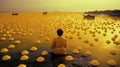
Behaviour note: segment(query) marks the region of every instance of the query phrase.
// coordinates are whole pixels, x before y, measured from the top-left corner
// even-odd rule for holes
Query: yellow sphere
[[[117,51],[116,50],[112,50],[110,53],[113,55],[116,55],[117,53]]]
[[[91,59],[90,64],[94,66],[98,66],[100,63],[96,60],[92,60]]]
[[[22,42],[20,40],[16,40],[15,43],[16,44],[20,44]]]
[[[49,41],[51,39],[48,37],[46,37],[45,41]]]
[[[85,51],[85,54],[89,56],[92,55],[92,52],[88,51]]]
[[[13,36],[11,34],[7,34],[8,38],[9,37]]]
[[[65,60],[70,61],[72,61],[74,58],[70,55],[69,55],[65,57]]]
[[[110,65],[116,65],[117,63],[115,60],[111,59],[106,62]]]
[[[40,44],[43,43],[39,40],[36,40],[35,42],[36,44]]]
[[[18,67],[27,67],[27,65],[25,64],[19,64]]]
[[[2,34],[3,37],[6,37],[8,35],[6,34]]]
[[[39,34],[40,37],[43,37],[43,34]]]
[[[7,61],[5,60],[10,60],[11,58],[11,56],[10,55],[6,55],[2,57],[2,60]]]
[[[32,33],[28,33],[28,36],[32,36]]]
[[[7,48],[2,48],[1,51],[1,53],[5,53],[9,51]]]
[[[59,64],[58,67],[66,67],[65,64]]]
[[[6,37],[1,37],[0,39],[1,41],[5,41],[6,39]]]
[[[26,50],[23,50],[21,53],[22,55],[26,55],[30,53]]]
[[[83,48],[79,46],[78,45],[77,50],[82,51],[83,49]]]
[[[12,37],[8,39],[11,41],[13,41],[15,39]]]
[[[43,51],[42,50],[41,55],[45,55],[43,56],[48,55],[48,52],[47,51]]]
[[[14,48],[16,47],[12,44],[11,44],[7,47],[10,49]]]
[[[33,51],[37,51],[37,47],[31,47],[30,50]]]
[[[44,62],[45,60],[45,58],[43,57],[39,57],[35,60],[38,62]]]
[[[28,60],[30,58],[26,55],[24,55],[20,57],[20,60]]]
[[[78,49],[74,49],[72,52],[76,54],[80,53],[79,52],[79,50]]]

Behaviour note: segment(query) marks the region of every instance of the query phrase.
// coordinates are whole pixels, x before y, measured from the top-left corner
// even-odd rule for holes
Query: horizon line
[[[109,9],[107,9],[105,10],[94,10],[82,11],[46,11],[48,10],[44,11],[0,11],[1,12],[84,12],[97,11],[106,11]],[[114,10],[120,10],[120,9],[110,9],[109,10]]]

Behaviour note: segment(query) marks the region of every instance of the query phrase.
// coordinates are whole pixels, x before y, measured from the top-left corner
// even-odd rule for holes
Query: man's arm
[[[65,43],[64,47],[67,48],[67,43],[65,39]]]
[[[55,45],[55,39],[53,39],[53,44],[52,42],[51,48],[54,49]]]

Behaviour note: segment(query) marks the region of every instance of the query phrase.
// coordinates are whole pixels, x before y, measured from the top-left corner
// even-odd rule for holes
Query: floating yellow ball
[[[20,57],[20,60],[28,60],[30,58],[26,55],[24,55]]]
[[[15,39],[12,37],[11,37],[7,40],[12,41]]]
[[[27,65],[25,64],[19,64],[18,67],[27,67]]]
[[[36,44],[40,44],[43,43],[39,40],[36,40],[35,42]]]
[[[115,60],[111,59],[106,62],[110,65],[116,65],[117,63]]]
[[[92,60],[91,59],[90,64],[94,66],[98,66],[100,63],[96,60]]]
[[[92,55],[92,52],[88,51],[85,51],[85,55],[89,55],[88,56]]]
[[[95,45],[91,43],[88,45],[93,46]]]
[[[69,36],[69,39],[73,39],[73,37],[71,36]]]
[[[40,37],[43,37],[43,34],[39,34]]]
[[[7,34],[8,38],[9,37],[13,36],[11,34]]]
[[[80,51],[82,51],[84,49],[80,46],[79,45],[76,49]]]
[[[120,41],[114,41],[115,46],[116,45],[120,45]]]
[[[44,62],[45,60],[45,58],[43,57],[39,57],[35,60],[38,62]]]
[[[26,55],[30,53],[26,50],[23,50],[21,53],[22,55]]]
[[[43,51],[42,50],[41,55],[46,56],[44,55],[48,55],[48,52],[47,51]]]
[[[10,49],[14,48],[16,47],[12,44],[11,44],[7,47]]]
[[[31,47],[30,50],[33,51],[37,51],[37,47]]]
[[[2,34],[3,37],[6,37],[8,35],[6,34]]]
[[[45,41],[49,41],[51,39],[48,37],[46,37]]]
[[[32,33],[28,33],[28,36],[32,36]]]
[[[72,52],[76,54],[80,53],[79,52],[79,50],[78,49],[74,49]]]
[[[9,51],[7,48],[2,48],[1,51],[1,53],[5,53]]]
[[[109,44],[112,42],[109,40],[107,40],[106,43]]]
[[[72,61],[74,58],[70,55],[69,55],[65,57],[65,60],[70,61]]]
[[[65,64],[60,64],[56,67],[66,67]]]
[[[22,43],[21,42],[20,40],[17,40],[13,43],[18,44]]]
[[[6,37],[1,37],[0,39],[1,41],[5,41],[6,39]]]
[[[113,55],[116,55],[117,53],[117,51],[116,50],[112,50],[110,53]]]
[[[6,55],[2,57],[2,60],[7,61],[5,60],[10,60],[11,58],[11,56],[10,55]]]

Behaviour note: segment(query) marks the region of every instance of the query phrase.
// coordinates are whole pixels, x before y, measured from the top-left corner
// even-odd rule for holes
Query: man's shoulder
[[[67,40],[65,39],[67,38],[63,37],[64,40]]]
[[[53,39],[55,40],[59,39],[66,40],[66,38],[62,37],[57,37]]]
[[[66,38],[64,37],[61,38],[65,41],[66,41]]]

